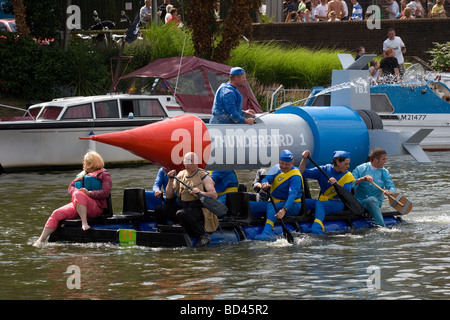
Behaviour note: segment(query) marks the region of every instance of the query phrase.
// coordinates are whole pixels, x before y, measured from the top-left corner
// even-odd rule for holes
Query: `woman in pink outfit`
[[[52,213],[45,226],[40,237],[32,246],[40,247],[45,241],[49,235],[57,229],[60,221],[64,219],[74,219],[80,216],[82,223],[82,229],[87,231],[90,227],[86,218],[93,218],[102,214],[103,209],[107,208],[107,199],[111,193],[112,185],[112,180],[110,174],[104,168],[104,162],[100,154],[94,151],[90,151],[85,154],[83,162],[83,171],[77,175],[68,188],[68,192],[72,197],[72,202],[57,209]]]

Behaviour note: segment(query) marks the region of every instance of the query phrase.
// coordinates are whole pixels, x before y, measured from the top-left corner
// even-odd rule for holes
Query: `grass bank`
[[[321,49],[315,51],[300,47],[288,47],[274,43],[252,43],[242,42],[232,53],[232,57],[226,63],[235,66],[241,66],[264,86],[277,85],[281,84],[286,88],[310,88],[314,86],[329,84],[331,81],[331,71],[335,69],[342,69],[337,53],[346,53],[341,49],[337,50]]]

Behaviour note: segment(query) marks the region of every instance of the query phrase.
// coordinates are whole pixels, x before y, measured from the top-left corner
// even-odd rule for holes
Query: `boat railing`
[[[280,105],[284,104],[287,100],[292,101],[300,100],[297,98],[305,98],[310,94],[311,90],[309,89],[284,89],[282,84],[277,89],[273,88],[264,90],[266,91],[267,111],[271,112],[272,111],[277,108],[278,98],[281,97]],[[270,100],[269,98],[270,93],[271,95]],[[269,101],[271,102],[269,106]]]
[[[21,117],[23,118],[28,117],[25,115],[29,114],[27,115],[34,121],[36,121],[36,118],[30,114],[29,110],[22,108],[10,106],[8,105],[0,104],[0,107],[3,107],[15,110],[23,111],[25,112],[23,116]],[[16,121],[21,119],[17,119],[17,117],[12,117],[12,119],[16,120]]]

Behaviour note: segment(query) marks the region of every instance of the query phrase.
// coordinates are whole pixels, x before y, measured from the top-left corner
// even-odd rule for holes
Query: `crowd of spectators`
[[[363,20],[369,18],[373,12],[365,12],[357,0],[283,0],[284,10],[284,18],[286,23],[307,22],[328,21]],[[381,13],[381,19],[406,19],[429,18],[445,18],[448,16],[445,8],[445,1],[450,4],[450,0],[379,0],[378,3]]]

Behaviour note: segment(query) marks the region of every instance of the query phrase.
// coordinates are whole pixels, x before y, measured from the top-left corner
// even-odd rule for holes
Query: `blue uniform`
[[[269,203],[267,204],[266,217],[266,224],[262,233],[255,238],[261,240],[267,240],[275,235],[273,232],[274,224],[277,218],[275,216],[277,212],[283,208],[287,208],[286,215],[289,216],[295,216],[300,212],[303,189],[303,183],[302,176],[299,169],[292,165],[291,170],[286,173],[282,172],[279,165],[276,165],[271,168],[266,176],[261,182],[262,183],[268,182],[271,186],[270,191],[276,205],[277,210]]]
[[[237,176],[235,170],[216,170],[211,172],[210,175],[214,182],[214,187],[218,195],[217,200],[226,205],[226,194],[230,192],[238,192],[238,185],[239,185]]]
[[[385,226],[384,220],[381,211],[382,204],[384,199],[383,193],[371,183],[366,181],[364,181],[352,187],[355,189],[355,197],[369,212],[378,224],[382,226]],[[394,193],[396,192],[396,188],[393,182],[392,178],[387,169],[383,168],[375,168],[368,162],[366,163],[362,164],[355,168],[352,173],[355,179],[361,178],[367,175],[371,176],[376,184],[382,188],[389,190]]]
[[[167,175],[164,171],[163,168],[160,168],[157,174],[157,176],[154,183],[153,188],[152,188],[154,192],[162,189],[165,196],[166,189],[169,179]]]
[[[220,86],[216,93],[212,109],[212,117],[209,122],[213,124],[239,124],[244,123],[245,119],[244,115],[245,113],[242,109],[243,98],[241,94],[236,87],[228,82],[225,83],[220,85]]]
[[[152,188],[152,191],[145,191],[147,209],[154,209],[158,206],[163,204],[163,200],[165,199],[166,187],[169,181],[168,175],[164,172],[163,168],[160,168],[157,174],[154,184]],[[155,196],[154,193],[157,191],[163,191],[163,197],[161,198]]]
[[[321,190],[319,200],[309,199],[306,200],[307,209],[315,211],[315,219],[312,228],[312,233],[323,233],[325,230],[323,225],[323,221],[326,215],[336,213],[344,209],[344,204],[340,199],[332,185],[328,183],[328,178],[316,168],[306,169],[303,174],[304,178],[309,178],[317,180]],[[344,173],[336,171],[330,163],[321,167],[327,174],[330,178],[332,177],[336,179],[338,184],[340,185],[350,192],[354,181],[355,180],[352,174],[348,171]]]

